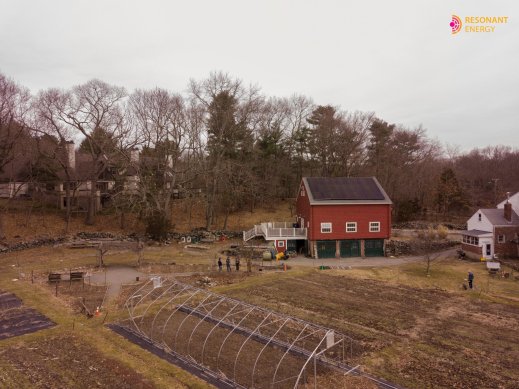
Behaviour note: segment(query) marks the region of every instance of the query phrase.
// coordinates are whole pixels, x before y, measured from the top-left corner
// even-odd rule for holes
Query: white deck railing
[[[306,239],[307,235],[307,228],[294,228],[293,223],[287,222],[269,222],[267,223],[263,223],[256,225],[251,229],[247,231],[243,231],[243,238],[245,242],[251,239],[256,236],[262,236],[265,240],[286,239],[292,238],[293,239]]]

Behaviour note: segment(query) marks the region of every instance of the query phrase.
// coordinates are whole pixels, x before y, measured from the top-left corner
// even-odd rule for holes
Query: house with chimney
[[[477,210],[467,222],[467,230],[462,232],[462,250],[470,257],[478,259],[481,258],[488,260],[501,257],[519,257],[519,192],[518,192],[497,205],[497,208],[483,209]]]
[[[137,194],[139,183],[138,172],[139,152],[136,148],[129,151],[129,163],[125,161],[110,161],[105,157],[94,161],[91,154],[76,149],[72,140],[60,146],[60,151],[56,154],[61,161],[61,168],[56,172],[58,179],[54,184],[48,185],[45,191],[46,202],[55,205],[62,210],[67,208],[67,196],[66,185],[70,188],[70,201],[74,210],[87,210],[92,191],[95,193],[95,210],[98,211],[109,205],[113,193],[118,189],[116,185],[120,184],[122,190],[130,194]],[[95,183],[92,177],[94,176],[98,177]]]

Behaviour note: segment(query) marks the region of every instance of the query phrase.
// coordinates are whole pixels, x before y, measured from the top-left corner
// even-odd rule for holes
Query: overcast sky
[[[0,71],[35,92],[48,87],[66,88],[97,78],[129,89],[160,86],[176,92],[185,92],[189,79],[203,79],[216,69],[227,72],[247,83],[258,84],[267,96],[289,96],[295,93],[308,95],[318,104],[336,105],[346,110],[373,111],[384,120],[412,128],[422,124],[429,136],[442,142],[460,146],[462,150],[500,144],[519,147],[519,1],[387,0],[292,1],[282,0],[162,0],[117,1],[85,0],[0,0]],[[497,25],[494,33],[461,33],[452,36],[449,25],[452,13],[461,16],[508,16],[508,25]]]

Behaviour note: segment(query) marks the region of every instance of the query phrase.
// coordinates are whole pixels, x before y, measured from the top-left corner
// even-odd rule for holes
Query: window
[[[304,197],[305,195],[305,190],[303,189],[301,189],[301,196]]]
[[[328,222],[323,222],[325,223],[321,223],[321,233],[331,233],[332,231],[332,223]]]
[[[285,246],[285,242],[283,241],[278,241],[277,243],[278,247],[283,247]]]
[[[346,232],[357,232],[357,223],[355,222],[346,222]]]
[[[478,237],[474,237],[465,235],[463,237],[463,242],[471,245],[475,245],[478,246],[479,244],[479,239]]]
[[[498,235],[498,243],[505,243],[506,240],[505,235]]]
[[[369,225],[369,232],[380,232],[380,222],[370,222]]]
[[[478,221],[481,221],[482,220],[482,216],[480,212],[478,215]]]

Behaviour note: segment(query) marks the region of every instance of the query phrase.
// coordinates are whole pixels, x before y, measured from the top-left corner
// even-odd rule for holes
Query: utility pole
[[[492,181],[494,185],[494,205],[497,205],[497,184],[499,180],[499,178],[494,178],[490,180]]]

